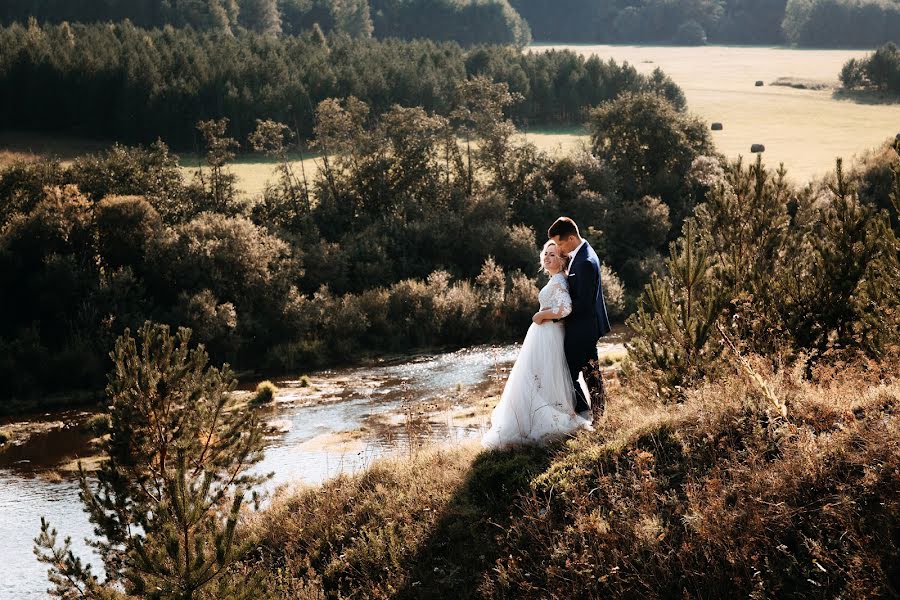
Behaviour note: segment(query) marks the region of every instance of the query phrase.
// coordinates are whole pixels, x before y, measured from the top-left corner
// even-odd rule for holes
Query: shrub
[[[254,397],[252,403],[259,406],[271,403],[274,399],[279,389],[270,381],[266,380],[259,383],[256,388]],[[308,387],[308,379],[306,385],[300,387]]]
[[[83,423],[82,428],[87,431],[98,437],[105,435],[111,431],[112,423],[110,416],[105,413],[99,413],[94,415],[93,415]]]
[[[129,266],[137,272],[144,272],[147,247],[160,232],[163,223],[156,210],[142,196],[108,196],[94,206],[94,215],[100,256],[106,265],[113,269],[125,266]]]
[[[605,263],[601,265],[601,278],[603,285],[603,293],[609,318],[616,321],[620,320],[625,314],[625,288],[619,278]]]
[[[865,69],[862,62],[854,58],[847,61],[843,66],[840,73],[839,78],[844,88],[850,90],[863,86],[866,81]]]

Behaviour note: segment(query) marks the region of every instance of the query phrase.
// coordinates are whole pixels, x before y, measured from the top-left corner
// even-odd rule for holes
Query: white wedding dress
[[[564,326],[562,322],[546,321],[539,325],[532,323],[528,331],[516,361],[510,373],[500,401],[491,414],[491,429],[483,436],[482,445],[486,448],[496,448],[525,443],[539,442],[547,438],[569,434],[583,428],[590,429],[590,420],[578,416],[573,409],[573,385],[564,352]],[[541,309],[550,308],[561,311],[563,317],[572,311],[567,279],[563,273],[555,274],[539,293]],[[583,382],[579,377],[584,393],[589,398]]]

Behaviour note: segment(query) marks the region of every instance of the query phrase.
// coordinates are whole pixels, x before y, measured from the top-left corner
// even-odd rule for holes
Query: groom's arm
[[[577,285],[575,290],[570,290],[572,302],[572,311],[571,316],[576,316],[593,313],[595,301],[595,289],[598,276],[592,263],[588,260],[584,260],[572,266],[576,277]]]

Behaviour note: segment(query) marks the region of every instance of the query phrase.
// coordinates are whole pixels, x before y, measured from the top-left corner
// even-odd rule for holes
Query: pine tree
[[[104,460],[93,482],[80,470],[81,498],[100,538],[91,543],[101,558],[108,579],[103,585],[69,550],[69,539],[58,547],[55,530],[43,521],[41,534],[35,541],[37,558],[49,565],[55,597],[115,598],[121,589],[130,596],[178,600],[202,598],[259,598],[260,590],[253,582],[237,581],[229,570],[248,549],[237,541],[236,527],[245,494],[266,479],[249,471],[262,456],[263,427],[252,408],[237,405],[231,394],[237,384],[227,364],[222,370],[207,366],[207,355],[203,348],[189,348],[190,330],[182,329],[172,336],[167,326],[146,322],[135,341],[128,330],[116,342],[107,392],[110,403],[110,427],[102,446]]]
[[[786,182],[784,168],[779,169],[773,176],[762,164],[761,155],[745,170],[740,159],[729,166],[723,180],[713,186],[706,195],[706,202],[696,208],[697,227],[714,263],[715,275],[731,304],[729,311],[732,334],[746,350],[773,358],[791,347],[782,320],[783,290],[783,268],[785,261],[794,258],[785,252],[791,233],[789,204],[794,201],[794,194]]]
[[[241,24],[249,30],[268,35],[276,36],[282,34],[281,15],[278,7],[277,0],[242,0],[240,4],[240,11],[239,15]]]
[[[670,256],[666,262],[666,275],[662,277],[654,274],[639,301],[637,310],[626,322],[635,334],[629,348],[629,370],[647,372],[656,384],[659,394],[665,399],[679,399],[685,389],[697,383],[715,371],[720,361],[722,347],[714,328],[723,304],[723,294],[712,274],[712,263],[705,245],[699,236],[693,218],[685,221],[682,238],[670,245]]]
[[[856,188],[843,172],[842,161],[838,160],[834,180],[828,187],[829,202],[823,207],[812,206],[803,219],[809,223],[799,234],[796,244],[801,245],[805,252],[798,251],[793,254],[801,258],[803,265],[796,271],[793,297],[788,298],[788,324],[799,348],[810,351],[816,357],[831,353],[862,352],[874,357],[883,357],[888,347],[898,343],[898,304],[900,300],[899,274],[897,254],[898,242],[891,227],[888,212],[860,202]]]

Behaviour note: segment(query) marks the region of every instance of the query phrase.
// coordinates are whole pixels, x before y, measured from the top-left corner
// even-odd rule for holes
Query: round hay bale
[[[765,151],[765,146],[762,144],[752,144],[751,147],[751,153],[761,153]]]
[[[765,84],[764,83],[762,80],[758,80],[755,82],[755,86],[757,87],[761,87]]]
[[[723,129],[723,124],[719,122],[715,122],[711,124],[711,130],[716,131],[724,130]]]

